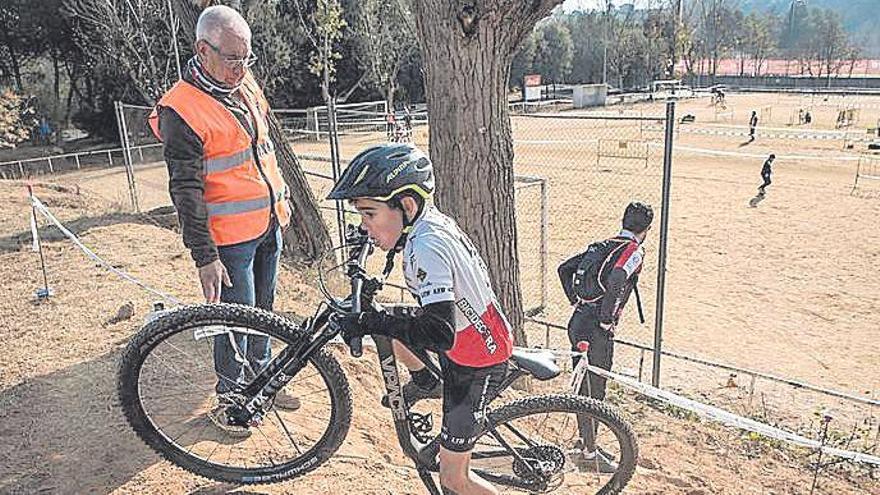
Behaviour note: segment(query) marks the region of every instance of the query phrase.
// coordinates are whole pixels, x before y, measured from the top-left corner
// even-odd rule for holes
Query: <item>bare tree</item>
[[[77,31],[85,52],[95,60],[117,66],[126,74],[143,101],[153,105],[165,90],[177,79],[176,67],[173,65],[171,39],[173,28],[168,22],[168,17],[160,14],[167,11],[166,0],[111,0],[103,1],[81,0],[64,0],[65,12],[76,20]]]
[[[815,55],[820,64],[820,78],[824,69],[828,87],[830,87],[832,75],[838,74],[843,66],[847,63],[852,49],[849,42],[848,36],[844,30],[839,14],[830,10],[816,10],[814,17]]]
[[[742,51],[744,57],[747,56],[752,61],[753,69],[750,75],[756,76],[760,76],[764,64],[774,48],[774,40],[772,33],[774,18],[753,13],[749,13],[744,19],[742,27],[742,36],[743,40]]]
[[[623,88],[625,84],[625,79],[634,64],[638,63],[637,57],[639,56],[642,35],[641,26],[634,22],[634,9],[627,9],[622,12],[609,13],[610,17],[609,21],[610,27],[608,28],[610,32],[608,52],[608,65],[617,76],[617,87]]]
[[[412,21],[408,6],[399,0],[360,0],[357,4],[353,28],[359,43],[359,56],[366,67],[369,79],[382,90],[389,109],[393,108],[397,76],[402,64],[417,47],[412,28]]]
[[[173,58],[172,36],[180,36],[189,47],[194,44],[195,26],[201,9],[218,2],[211,1],[167,0],[109,0],[98,2],[90,0],[64,0],[67,13],[75,18],[81,30],[84,51],[107,64],[119,64],[145,102],[152,105],[177,79],[177,70]],[[317,203],[296,156],[284,136],[280,124],[270,115],[270,136],[276,145],[276,153],[283,177],[290,188],[293,215],[290,227],[284,233],[285,255],[306,262],[316,261],[331,245],[329,232],[317,208]],[[173,9],[174,16],[168,15],[169,8]]]
[[[336,79],[336,65],[342,56],[336,45],[343,35],[343,31],[348,24],[344,21],[342,6],[338,0],[316,0],[314,5],[309,8],[304,0],[293,0],[303,31],[313,48],[309,69],[312,73],[321,78],[322,97],[329,106],[333,98],[332,86]]]
[[[413,11],[426,72],[426,93],[431,122],[429,130],[430,152],[438,177],[437,203],[440,208],[452,214],[475,243],[486,261],[495,288],[515,330],[518,344],[525,344],[517,246],[514,200],[513,145],[507,99],[507,85],[512,57],[516,48],[538,22],[563,0],[413,0]]]

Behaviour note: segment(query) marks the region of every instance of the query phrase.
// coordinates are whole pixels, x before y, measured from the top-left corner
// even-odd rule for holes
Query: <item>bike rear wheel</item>
[[[602,495],[619,493],[631,479],[635,469],[638,452],[637,442],[629,424],[609,405],[586,397],[564,394],[529,397],[511,402],[490,413],[489,421],[495,428],[482,432],[472,453],[471,467],[478,474],[492,483],[509,487],[517,491],[532,493],[596,493]],[[585,455],[578,427],[578,416],[587,424],[596,424],[595,443],[602,457]],[[520,460],[514,457],[512,450],[520,454]]]
[[[296,410],[283,410],[270,400],[259,420],[233,434],[211,421],[218,409],[215,388],[219,378],[214,367],[214,346],[222,339],[230,339],[230,328],[239,336],[245,335],[244,346],[234,354],[240,362],[251,363],[245,355],[247,342],[261,342],[262,334],[269,337],[273,358],[288,346],[300,345],[307,336],[293,323],[272,313],[252,307],[229,304],[211,304],[178,308],[147,324],[130,342],[122,358],[118,378],[118,390],[122,408],[129,423],[143,441],[169,461],[197,475],[220,481],[238,483],[270,483],[302,475],[318,467],[338,449],[346,435],[351,421],[351,399],[348,383],[338,362],[324,350],[318,349],[282,390],[300,403]],[[246,384],[245,373],[234,378],[223,376],[239,390]]]

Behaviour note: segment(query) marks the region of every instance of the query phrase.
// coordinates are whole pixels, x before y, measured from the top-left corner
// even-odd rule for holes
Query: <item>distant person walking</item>
[[[388,141],[392,141],[393,140],[396,127],[396,117],[393,110],[389,109],[386,114],[385,118],[386,126],[386,133]]]
[[[761,176],[763,180],[762,185],[758,187],[759,194],[763,196],[766,192],[765,189],[772,183],[771,179],[772,171],[772,165],[775,159],[775,154],[770,154],[766,161],[764,163],[761,172]]]
[[[749,122],[749,142],[754,142],[755,138],[756,129],[759,121],[756,111],[752,110]]]

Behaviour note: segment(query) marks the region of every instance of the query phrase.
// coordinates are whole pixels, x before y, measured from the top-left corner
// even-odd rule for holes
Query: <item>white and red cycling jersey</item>
[[[513,341],[511,327],[503,313],[491,285],[487,267],[471,241],[454,221],[431,206],[427,206],[421,216],[414,222],[403,251],[403,265],[405,280],[410,291],[418,300],[421,307],[433,303],[452,301],[456,307],[455,316],[455,336],[452,348],[446,352],[447,357],[459,365],[480,368],[497,364],[506,361],[512,354]]]

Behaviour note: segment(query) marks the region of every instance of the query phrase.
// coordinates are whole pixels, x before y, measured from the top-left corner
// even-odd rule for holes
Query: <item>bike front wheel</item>
[[[275,314],[252,307],[229,304],[213,304],[182,307],[171,311],[146,325],[131,341],[122,357],[118,378],[118,390],[124,414],[137,435],[151,448],[176,465],[203,477],[231,483],[270,483],[303,475],[321,465],[339,448],[349,429],[352,407],[349,385],[338,362],[321,348],[313,352],[304,366],[283,389],[288,408],[282,409],[282,396],[268,399],[260,416],[245,427],[231,427],[220,420],[224,405],[238,391],[242,391],[255,374],[253,368],[265,363],[267,356],[278,356],[287,346],[300,346],[307,337],[294,323]],[[230,377],[215,368],[215,352],[228,352],[231,347],[234,361],[242,372]],[[219,395],[216,391],[220,382],[233,391]]]
[[[638,446],[630,425],[608,404],[585,397],[566,394],[529,397],[511,402],[490,413],[486,424],[491,426],[482,432],[473,451],[471,465],[475,472],[492,483],[528,493],[545,493],[549,492],[610,495],[620,493],[634,474],[638,452]]]

